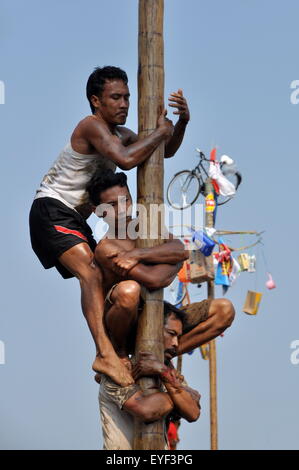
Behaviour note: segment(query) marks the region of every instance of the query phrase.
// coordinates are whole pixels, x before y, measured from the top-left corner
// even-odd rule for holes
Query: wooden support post
[[[139,0],[139,27],[138,50],[139,57],[138,76],[138,102],[139,134],[141,138],[152,132],[157,127],[157,120],[164,107],[164,59],[163,24],[164,4],[163,0]],[[149,239],[150,205],[163,203],[163,178],[164,142],[159,147],[144,164],[138,167],[137,176],[137,200],[139,204],[143,204],[146,209],[146,216],[140,223],[140,233],[147,233],[147,239],[138,239],[138,247],[151,247],[162,242],[158,239]],[[144,289],[145,307],[139,319],[135,353],[137,358],[139,351],[151,351],[164,363],[163,320],[163,289],[151,293]],[[135,420],[134,450],[156,450],[165,449],[164,421],[160,421],[150,424],[144,424]],[[138,382],[146,395],[159,390],[160,384],[152,378],[143,378]],[[158,232],[161,236],[161,224],[165,222],[160,218]],[[151,218],[151,229],[154,222]]]
[[[210,434],[211,450],[217,450],[218,446],[218,434],[217,411],[217,387],[216,376],[217,372],[216,367],[216,344],[215,340],[209,341],[209,367],[210,389]],[[214,212],[205,210],[205,227],[214,227]],[[205,183],[205,196],[212,194],[214,195],[214,189],[210,179],[207,179]],[[214,299],[214,281],[208,281],[208,298]]]

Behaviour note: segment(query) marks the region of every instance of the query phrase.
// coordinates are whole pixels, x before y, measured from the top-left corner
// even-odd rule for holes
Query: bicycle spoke
[[[182,207],[186,207],[188,205],[187,200],[187,196],[185,192],[182,192]]]
[[[181,188],[182,192],[185,192],[186,191],[185,186],[188,179],[189,178],[183,177],[185,178],[181,177],[180,178],[181,184]]]
[[[194,203],[200,192],[201,185],[197,176],[187,170],[183,170],[182,172],[174,176],[169,185],[167,191],[167,198],[170,205],[177,209],[183,209],[188,207]]]

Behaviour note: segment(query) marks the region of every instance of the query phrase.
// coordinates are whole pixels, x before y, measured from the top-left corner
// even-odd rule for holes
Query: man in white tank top
[[[169,99],[169,106],[176,108],[179,119],[175,126],[166,117],[166,109],[159,117],[156,128],[151,134],[140,140],[134,132],[123,126],[126,122],[129,106],[129,94],[127,74],[118,67],[96,68],[88,79],[86,91],[92,114],[81,120],[73,132],[70,140],[43,179],[36,193],[30,212],[30,231],[32,247],[43,265],[47,269],[55,266],[64,278],[77,277],[80,282],[83,312],[95,342],[96,350],[96,357],[93,363],[94,371],[106,374],[119,385],[128,386],[134,382],[130,373],[115,352],[105,332],[103,324],[103,308],[104,302],[102,284],[102,271],[95,261],[93,252],[96,245],[92,232],[86,221],[92,211],[86,191],[86,184],[100,167],[115,170],[116,166],[124,170],[130,170],[145,161],[161,143],[165,141],[165,157],[173,156],[181,144],[189,117],[188,105],[180,89],[177,93],[172,93]]]

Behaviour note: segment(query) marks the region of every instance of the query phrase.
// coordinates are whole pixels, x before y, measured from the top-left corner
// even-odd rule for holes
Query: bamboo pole
[[[186,294],[183,299],[182,303],[182,307],[185,306],[190,305],[191,301],[190,300],[190,296],[187,288],[186,286]],[[177,368],[176,366],[177,371],[181,374],[182,370],[182,363],[183,355],[179,355],[177,359]],[[187,284],[185,285],[187,286]]]
[[[177,360],[177,365],[176,369],[179,374],[183,373],[182,372],[182,360],[183,356],[182,355],[178,355]]]
[[[158,118],[164,107],[164,61],[163,24],[164,4],[163,0],[139,0],[139,26],[138,49],[139,60],[138,71],[138,99],[139,137],[144,137],[156,128]],[[145,306],[139,319],[135,354],[138,359],[138,351],[151,351],[164,363],[163,320],[163,289],[151,293],[145,289],[141,292],[145,300]],[[164,143],[137,169],[137,201],[146,207],[146,215],[140,223],[140,233],[149,232],[150,204],[163,204],[163,175]],[[148,424],[144,424],[135,420],[134,450],[159,450],[165,448],[165,433],[163,420]],[[139,383],[145,394],[150,394],[158,390],[161,384],[152,378],[141,378]],[[158,239],[138,239],[138,247],[151,247],[162,242]],[[162,216],[160,217],[158,231],[161,237]]]
[[[217,383],[216,354],[216,344],[215,339],[209,342],[209,369],[210,391],[210,438],[211,450],[218,450],[218,435],[217,402]],[[205,216],[205,227],[214,227],[214,211],[207,211],[207,207],[212,207],[206,205]],[[205,197],[210,194],[214,195],[214,191],[213,186],[210,179],[207,179],[205,183]],[[208,281],[208,298],[214,299],[214,281]]]

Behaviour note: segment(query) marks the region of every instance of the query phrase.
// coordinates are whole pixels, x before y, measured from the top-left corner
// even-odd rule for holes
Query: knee
[[[219,322],[219,326],[223,329],[230,327],[234,319],[235,315],[235,310],[233,305],[231,301],[225,298],[219,298],[221,299],[217,299],[213,300],[213,309],[215,309],[215,312],[217,316],[217,318]]]
[[[102,283],[102,272],[95,259],[93,255],[91,254],[85,257],[84,262],[81,262],[77,267],[75,274],[76,277],[79,281],[81,285],[87,284]]]
[[[137,282],[132,280],[123,281],[118,284],[117,289],[117,302],[122,308],[130,310],[136,307],[139,303],[141,287]]]

